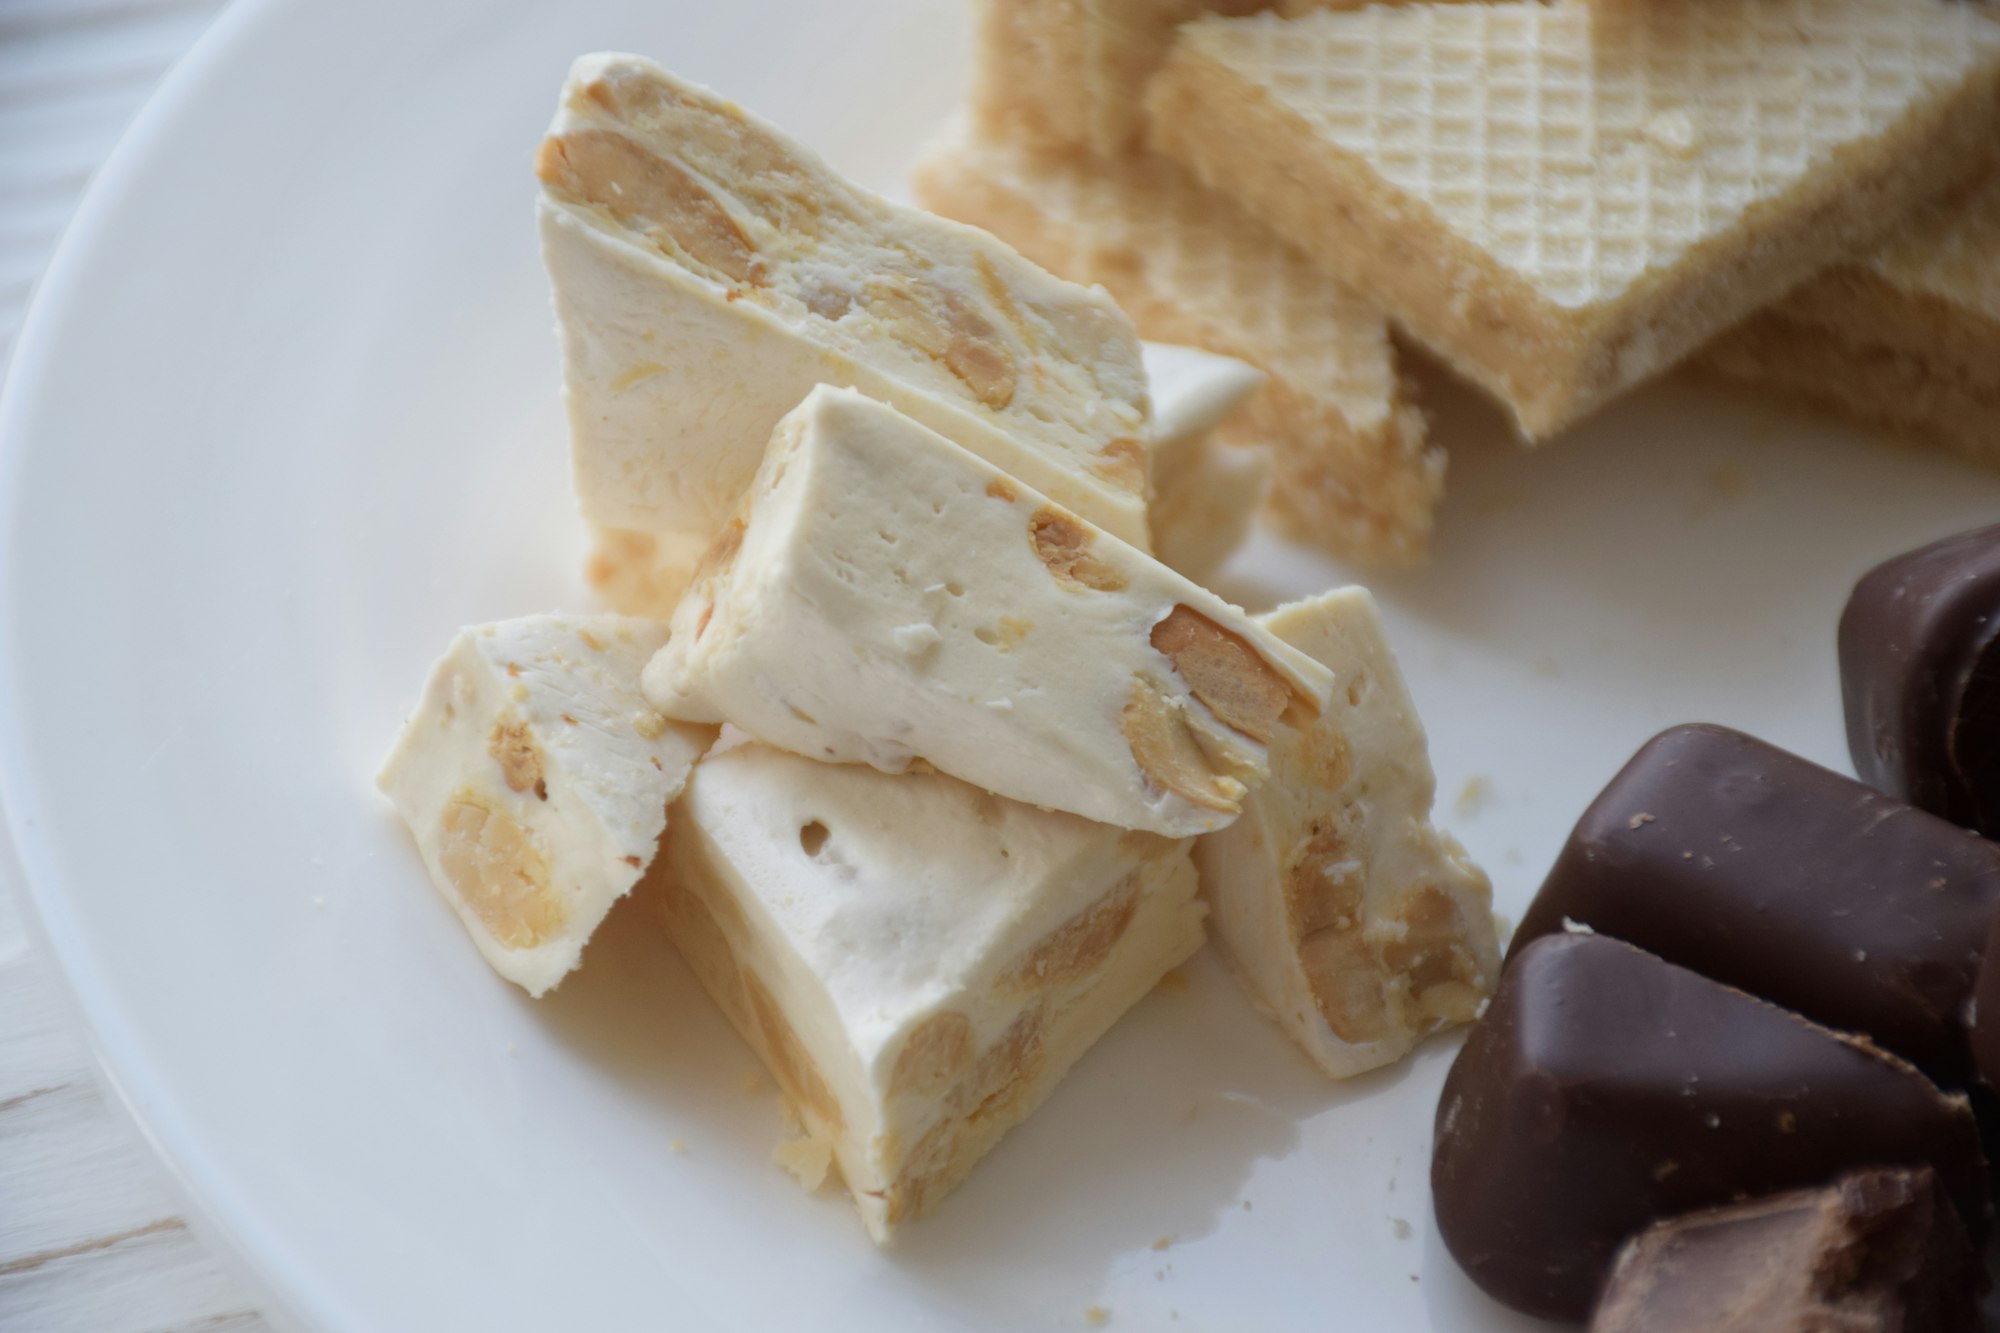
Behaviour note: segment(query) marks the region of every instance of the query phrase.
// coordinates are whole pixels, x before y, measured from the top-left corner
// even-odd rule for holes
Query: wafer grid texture
[[[1816,255],[1755,248],[1775,230],[1813,231],[1818,246],[1872,239],[1912,201],[1867,185],[1901,170],[1960,178],[1978,156],[1963,128],[1939,154],[1966,162],[1897,164],[1885,136],[1908,133],[1921,151],[1951,133],[1947,103],[1977,83],[1968,114],[1989,110],[2000,28],[1970,4],[1931,0],[1730,0],[1625,13],[1594,26],[1589,6],[1572,3],[1423,4],[1296,17],[1207,18],[1188,25],[1153,92],[1154,142],[1186,159],[1210,185],[1239,189],[1252,209],[1388,305],[1420,335],[1462,363],[1435,324],[1495,322],[1467,290],[1468,280],[1489,282],[1554,337],[1604,335],[1616,360],[1595,398],[1655,371],[1812,269]],[[1735,290],[1708,293],[1685,330],[1621,317],[1650,298],[1727,267]],[[1387,284],[1431,281],[1442,316],[1412,312],[1407,291],[1383,291],[1368,271],[1389,247],[1440,251]],[[1288,125],[1292,142],[1227,139],[1243,122],[1212,120],[1203,101],[1245,102],[1250,123]],[[1379,252],[1341,245],[1352,233],[1311,224],[1328,207],[1357,211]],[[1521,413],[1527,426],[1558,426],[1577,413],[1563,405]],[[1474,362],[1468,370],[1505,394],[1505,376]],[[1323,199],[1301,183],[1301,166],[1313,185],[1337,184]],[[1290,151],[1301,140],[1318,163],[1303,163]],[[1850,175],[1869,177],[1850,195]],[[1822,208],[1846,209],[1829,224]]]
[[[1417,5],[1289,20],[1273,16],[1200,23],[1190,33],[1190,44],[1255,79],[1330,142],[1362,158],[1396,188],[1425,201],[1458,232],[1536,282],[1560,306],[1581,307],[1621,293],[1802,173],[1841,143],[1874,133],[1904,113],[1910,96],[1938,73],[1963,70],[1968,46],[1994,50],[1994,34],[1968,32],[1972,21],[1912,25],[1905,6],[1847,0],[1675,6],[1662,19],[1613,25],[1594,42],[1590,9],[1582,4]]]
[[[998,146],[971,149],[967,166],[1030,203],[1046,224],[1035,247],[1060,258],[1055,271],[1080,270],[1111,288],[1123,307],[1170,307],[1171,317],[1202,329],[1211,340],[1258,347],[1268,370],[1326,393],[1358,429],[1369,429],[1387,416],[1397,386],[1385,321],[1374,306],[1321,271],[1225,198],[1209,193],[1165,160],[1143,157],[1106,161],[1031,155]]]
[[[1106,158],[1139,148],[1144,130],[1143,94],[1146,81],[1167,52],[1178,26],[1201,15],[1241,16],[1267,11],[1286,16],[1328,9],[1358,9],[1372,2],[1402,3],[1406,0],[978,0],[978,40],[972,105],[982,132],[1002,134],[1046,147],[1081,148]]]

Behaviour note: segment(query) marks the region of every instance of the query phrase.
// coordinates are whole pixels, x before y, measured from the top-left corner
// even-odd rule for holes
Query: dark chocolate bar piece
[[[1517,932],[1511,953],[1577,922],[1842,1030],[1861,1032],[1953,1087],[1972,1077],[1964,1023],[1989,925],[2000,905],[2000,846],[1787,752],[1723,727],[1692,725],[1671,728],[1646,744],[1585,811]]]
[[[1838,1033],[1604,936],[1568,933],[1538,940],[1514,960],[1446,1079],[1435,1129],[1432,1181],[1437,1224],[1449,1250],[1477,1284],[1497,1299],[1530,1315],[1584,1320],[1621,1243],[1661,1218],[1763,1194],[1818,1185],[1852,1168],[1929,1164],[1976,1238],[1986,1231],[1990,1209],[1985,1163],[1966,1098],[1941,1092],[1913,1067],[1860,1038]]]
[[[1955,535],[1887,561],[1864,576],[1855,587],[1840,621],[1838,643],[1848,739],[1854,765],[1862,780],[1909,803],[1992,838],[2000,838],[2000,525]]]
[[[1980,1266],[1955,1213],[1927,1168],[1861,1171],[1825,1188],[1796,1192],[1669,1219],[1642,1233],[1622,1248],[1590,1326],[1593,1333],[1971,1333],[1979,1327]]]

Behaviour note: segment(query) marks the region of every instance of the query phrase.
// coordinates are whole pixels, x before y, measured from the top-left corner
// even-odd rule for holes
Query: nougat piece
[[[1148,343],[1142,346],[1154,411],[1144,438],[1152,483],[1147,513],[1155,554],[1164,562],[1199,582],[1215,569],[1246,537],[1269,479],[1269,451],[1253,446],[1224,444],[1216,435],[1264,385],[1263,374],[1242,362],[1193,349]],[[670,618],[707,545],[670,534],[598,527],[585,566],[586,579],[612,609],[623,614]]]
[[[1622,1248],[1591,1320],[1591,1333],[1976,1333],[1982,1270],[1956,1214],[1927,1167],[1856,1171],[1824,1187],[1781,1194],[1668,1218],[1636,1236]]]
[[[1327,269],[1379,303],[1396,323],[1503,401],[1529,439],[1542,439],[1683,358],[1805,279],[1889,233],[1914,207],[1976,176],[1990,164],[2000,80],[2000,28],[1980,5],[1902,0],[1705,0],[1699,5],[1628,5],[1606,25],[1580,0],[1511,0],[1489,4],[1414,4],[1289,17],[1201,18],[1183,27],[1147,90],[1148,142],[1239,201]]]
[[[611,611],[624,615],[668,621],[690,581],[709,542],[681,534],[599,526],[592,526],[584,569],[585,581]]]
[[[1480,1287],[1512,1308],[1547,1319],[1584,1320],[1624,1240],[1662,1218],[1758,1195],[1819,1185],[1845,1171],[1875,1166],[1929,1166],[1976,1240],[1983,1241],[1992,1219],[1987,1170],[1972,1112],[1964,1095],[1942,1093],[1915,1068],[1858,1037],[1836,1032],[1604,936],[1572,933],[1543,937],[1509,962],[1493,1000],[1452,1066],[1439,1101],[1432,1164],[1432,1190],[1439,1230],[1448,1250]]]
[[[1143,348],[1154,412],[1147,439],[1152,487],[1148,516],[1157,559],[1197,582],[1204,581],[1247,537],[1269,482],[1271,458],[1267,448],[1224,443],[1217,431],[1266,385],[1266,376],[1245,362],[1187,347],[1147,342]]]
[[[754,744],[724,745],[700,765],[672,817],[656,899],[670,934],[705,986],[796,1106],[810,1140],[827,1145],[873,1239],[885,1245],[909,1222],[936,1207],[1008,1130],[1035,1110],[1088,1047],[1201,941],[1201,913],[1186,843],[1016,804],[932,771],[885,775],[862,767],[824,764]]]
[[[1425,416],[1379,305],[1328,274],[1222,193],[1206,189],[1186,170],[1154,154],[1107,160],[1030,149],[1012,140],[968,132],[960,125],[933,140],[916,165],[912,185],[924,205],[995,232],[1037,262],[1073,280],[1103,283],[1148,338],[1194,346],[1245,360],[1270,376],[1269,385],[1223,431],[1224,439],[1270,446],[1274,473],[1268,513],[1285,536],[1349,559],[1389,568],[1423,561],[1445,477],[1445,452],[1430,441]]]
[[[542,242],[560,328],[576,487],[585,518],[602,526],[713,537],[755,473],[773,424],[817,382],[850,385],[891,404],[1135,544],[1146,544],[1142,444],[1148,404],[1135,331],[1108,296],[1052,277],[985,233],[886,201],[842,178],[813,153],[729,102],[636,56],[600,53],[577,60],[536,163]]]
[[[2000,417],[2000,387],[1957,374],[1928,355],[1882,340],[1859,340],[1793,317],[1792,307],[1782,303],[1746,320],[1711,343],[1699,359],[1701,368],[1796,404],[1879,429],[1889,442],[1916,447],[1936,447],[1984,467],[2000,465],[2000,450],[1990,424]]]
[[[2000,175],[1990,175],[1972,188],[1932,201],[1918,210],[1879,246],[1824,271],[1713,343],[1703,359],[1707,367],[1891,430],[1910,442],[1934,444],[1976,463],[2000,467],[2000,351]]]
[[[1244,815],[1227,829],[1199,838],[1195,855],[1214,935],[1249,994],[1331,1078],[1344,1078],[1392,1063],[1438,1027],[1471,1021],[1497,982],[1500,962],[1489,881],[1453,839],[1430,822],[1435,783],[1422,727],[1368,591],[1345,587],[1259,616],[1264,628],[1331,668],[1339,685],[1318,721],[1272,741],[1270,780],[1246,798]]]
[[[819,759],[900,771],[916,760],[1009,798],[1172,837],[1215,830],[1237,817],[1244,794],[1267,774],[1266,745],[1283,729],[1316,717],[1333,687],[1329,671],[1258,626],[1247,614],[908,417],[852,391],[821,386],[780,423],[742,515],[722,533],[673,619],[671,639],[644,671],[646,696],[664,713],[688,721],[728,721],[768,744]]]
[[[664,623],[623,617],[538,615],[463,629],[437,664],[376,780],[409,827],[432,881],[496,972],[539,998],[578,965],[584,945],[616,900],[631,890],[654,858],[670,804],[680,795],[694,762],[715,740],[716,728],[671,722],[647,704],[639,688],[642,667],[667,638]]]

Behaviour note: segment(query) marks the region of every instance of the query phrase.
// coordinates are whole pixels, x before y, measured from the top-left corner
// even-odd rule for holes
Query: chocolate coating
[[[1513,955],[1535,939],[1562,931],[1567,918],[1842,1030],[1861,1032],[1952,1086],[1964,1085],[1973,1073],[1965,1033],[1965,1004],[1973,992],[1989,924],[2000,905],[2000,846],[1782,750],[1726,728],[1696,725],[1673,728],[1644,745],[1583,814],[1514,938]]]
[[[1956,535],[1894,558],[1873,569],[1856,585],[1840,621],[1838,641],[1848,740],[1856,771],[1867,783],[1962,826],[2000,839],[2000,525]]]
[[[1958,1219],[1927,1169],[1861,1171],[1823,1189],[1797,1192],[1670,1219],[1637,1236],[1622,1249],[1590,1325],[1594,1333],[1970,1333],[1979,1326],[1980,1266]]]
[[[1436,1122],[1432,1178],[1436,1218],[1447,1247],[1475,1282],[1495,1298],[1523,1312],[1559,1319],[1584,1320],[1621,1243],[1661,1218],[1767,1193],[1813,1186],[1860,1167],[1929,1164],[1974,1235],[1984,1235],[1990,1208],[1984,1160],[1966,1099],[1941,1092],[1910,1065],[1873,1047],[1601,935],[1561,935],[1538,940],[1515,959],[1447,1078]]]
[[[1970,1022],[1970,1045],[1978,1072],[1990,1089],[2000,1089],[2000,951],[2000,915],[1996,915],[1986,942],[1986,957],[1976,984]],[[2000,1105],[1996,1107],[1989,1091],[1987,1105],[1989,1109],[1989,1132],[1993,1140],[2000,1139]]]

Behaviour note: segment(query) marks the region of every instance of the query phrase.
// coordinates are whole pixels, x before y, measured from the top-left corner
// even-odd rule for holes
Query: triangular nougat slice
[[[855,387],[923,422],[1128,540],[1144,546],[1146,386],[1133,327],[1107,296],[1052,277],[985,233],[889,202],[842,178],[816,155],[733,104],[634,55],[589,55],[576,62],[537,162],[543,246],[561,333],[576,486],[586,519],[601,525],[709,537],[725,522],[756,469],[773,424],[819,382]]]
[[[1318,721],[1272,744],[1270,780],[1248,797],[1238,822],[1197,842],[1196,859],[1215,937],[1254,1000],[1333,1078],[1349,1077],[1401,1059],[1430,1031],[1473,1019],[1498,980],[1500,961],[1488,879],[1431,819],[1434,781],[1424,732],[1369,593],[1349,587],[1278,608],[1259,618],[1266,629],[1330,667],[1341,686]]]
[[[780,423],[741,516],[720,536],[674,616],[668,643],[646,668],[642,685],[655,708],[686,721],[729,722],[768,744],[819,759],[901,771],[917,760],[1008,798],[1175,837],[1227,825],[1267,770],[1266,749],[1276,736],[1319,715],[1334,685],[1331,673],[1224,600],[910,419],[855,392],[821,386]]]
[[[633,888],[654,856],[670,803],[679,796],[695,762],[716,738],[715,727],[672,723],[648,706],[639,689],[642,667],[667,638],[661,622],[620,617],[539,615],[463,629],[438,663],[376,780],[409,827],[434,883],[497,973],[539,997],[578,965],[584,945],[617,899]]]
[[[1143,353],[1154,411],[1144,440],[1152,482],[1146,515],[1157,559],[1200,583],[1246,538],[1266,491],[1271,470],[1267,449],[1226,443],[1217,437],[1262,389],[1266,377],[1244,362],[1190,348],[1146,343]],[[693,576],[706,543],[640,530],[600,527],[593,529],[584,578],[609,607],[621,614],[669,619]]]

